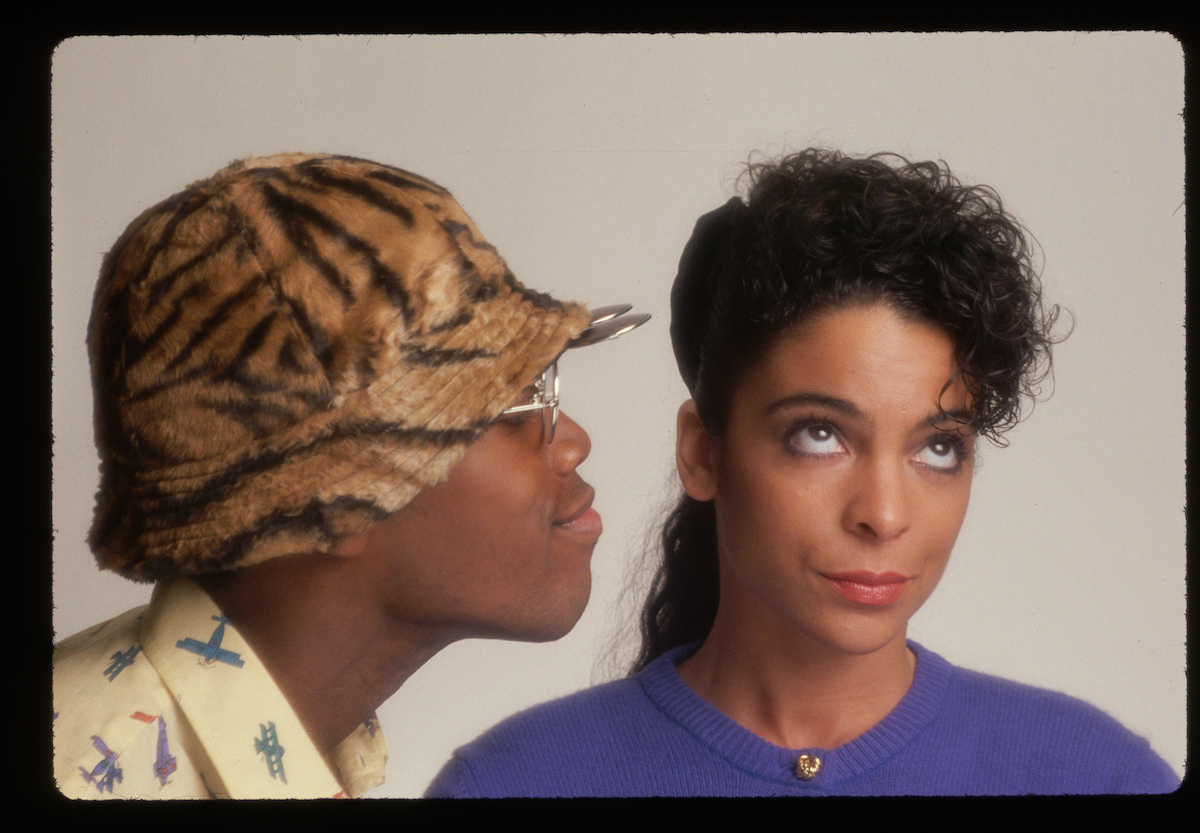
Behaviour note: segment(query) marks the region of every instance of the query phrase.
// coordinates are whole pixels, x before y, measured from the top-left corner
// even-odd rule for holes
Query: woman
[[[633,676],[512,717],[457,753],[432,786],[429,795],[846,795],[1166,792],[1178,786],[1175,774],[1146,744],[1096,708],[1066,696],[959,669],[905,637],[908,620],[930,595],[944,570],[968,504],[977,440],[1001,441],[1049,371],[1057,308],[1045,309],[1026,236],[990,189],[963,186],[942,166],[883,155],[860,159],[813,149],[751,169],[750,193],[701,218],[683,255],[672,295],[671,335],[680,370],[692,396],[678,411],[677,462],[685,494],[664,527],[664,559],[643,614],[643,645]]]

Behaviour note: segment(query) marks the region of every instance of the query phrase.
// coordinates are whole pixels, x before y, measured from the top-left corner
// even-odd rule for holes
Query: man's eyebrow
[[[849,417],[862,417],[862,411],[851,401],[830,395],[813,392],[799,392],[782,398],[771,403],[766,412],[771,413],[794,407],[807,406],[817,406],[824,407]]]

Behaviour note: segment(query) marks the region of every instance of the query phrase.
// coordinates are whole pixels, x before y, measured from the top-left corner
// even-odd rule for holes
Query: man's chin
[[[533,620],[528,620],[510,627],[497,628],[492,632],[480,635],[479,638],[499,639],[532,643],[545,643],[557,641],[569,634],[580,620],[586,608],[587,600],[586,595],[582,603],[565,610]]]

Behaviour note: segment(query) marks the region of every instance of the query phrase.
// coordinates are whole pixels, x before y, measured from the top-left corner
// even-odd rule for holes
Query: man
[[[55,649],[55,771],[60,789],[69,797],[353,797],[382,782],[386,754],[374,712],[426,660],[454,640],[476,636],[548,641],[567,633],[582,613],[590,588],[589,558],[601,530],[590,489],[575,471],[591,450],[586,433],[557,409],[556,361],[564,349],[616,336],[649,318],[563,303],[521,286],[448,192],[422,177],[364,160],[297,154],[241,161],[150,209],[132,223],[104,260],[88,333],[102,478],[90,543],[102,568],[156,584],[151,603],[63,641]]]

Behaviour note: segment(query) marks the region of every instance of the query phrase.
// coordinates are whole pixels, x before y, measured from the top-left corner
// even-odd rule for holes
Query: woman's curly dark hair
[[[672,340],[679,366],[706,429],[717,439],[725,433],[732,390],[740,376],[783,334],[824,311],[865,303],[884,303],[914,320],[933,323],[948,332],[955,344],[960,376],[971,395],[971,429],[997,443],[1021,419],[1024,402],[1036,400],[1051,369],[1051,349],[1059,307],[1044,307],[1030,238],[1018,221],[1005,211],[997,194],[986,186],[964,186],[942,162],[910,162],[891,153],[855,158],[834,151],[812,149],[747,167],[747,200],[735,198],[700,219],[682,257],[672,294]],[[705,637],[715,616],[718,596],[715,515],[711,502],[700,503],[685,495],[665,523],[662,537],[664,556],[642,615],[642,649],[634,668],[640,668],[671,647]]]

